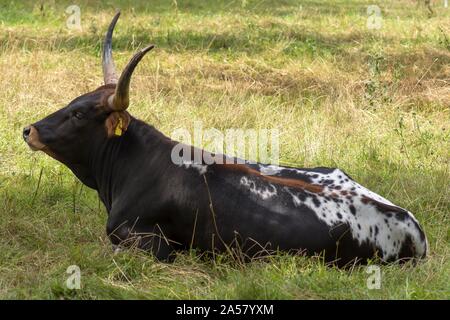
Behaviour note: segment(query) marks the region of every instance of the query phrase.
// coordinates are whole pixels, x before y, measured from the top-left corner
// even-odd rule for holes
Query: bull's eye
[[[84,118],[84,114],[81,112],[78,111],[74,112],[73,116],[78,119],[82,119]]]

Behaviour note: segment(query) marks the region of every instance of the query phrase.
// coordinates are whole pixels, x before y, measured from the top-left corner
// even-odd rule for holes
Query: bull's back
[[[356,258],[371,258],[376,255],[386,262],[406,258],[420,258],[426,256],[427,244],[425,234],[412,214],[358,184],[342,171],[330,168],[300,169],[258,165],[254,165],[251,169],[256,169],[264,175],[235,171],[219,170],[218,179],[212,171],[209,177],[213,190],[212,194],[217,196],[213,204],[217,217],[217,222],[228,241],[238,239],[247,245],[252,245],[261,249],[302,250],[309,254],[324,253],[327,260],[340,259],[344,261]],[[296,179],[302,181],[297,185],[291,181]],[[283,184],[285,178],[289,183]]]

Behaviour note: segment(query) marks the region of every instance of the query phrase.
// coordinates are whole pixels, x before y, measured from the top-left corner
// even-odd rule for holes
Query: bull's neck
[[[170,166],[169,160],[172,147],[172,141],[153,127],[139,120],[132,118],[128,128],[123,136],[107,139],[91,150],[90,161],[90,170],[100,197],[109,212],[112,206],[114,199],[120,196],[125,190],[125,188],[132,188],[129,184],[133,176],[161,174],[163,167]]]

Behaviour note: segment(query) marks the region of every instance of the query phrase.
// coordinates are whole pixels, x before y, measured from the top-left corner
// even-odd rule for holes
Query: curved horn
[[[120,77],[116,87],[114,95],[111,95],[108,100],[108,104],[111,109],[117,111],[121,111],[127,109],[129,104],[129,90],[130,80],[133,72],[135,68],[145,54],[154,48],[154,45],[150,45],[137,52],[129,62],[123,71]]]
[[[102,58],[102,65],[104,81],[105,84],[117,83],[118,79],[115,69],[115,67],[112,55],[112,36],[114,28],[118,19],[120,15],[120,11],[115,15],[110,24],[106,35],[103,47]]]

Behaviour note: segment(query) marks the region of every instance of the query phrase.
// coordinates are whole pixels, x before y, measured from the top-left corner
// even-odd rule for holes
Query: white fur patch
[[[304,177],[308,177],[312,184],[321,185],[324,189],[321,195],[302,190],[301,192],[294,188],[285,186],[281,188],[279,192],[287,192],[292,198],[293,204],[296,208],[304,205],[310,208],[317,216],[321,220],[331,228],[344,223],[349,225],[352,236],[359,244],[370,243],[375,245],[382,250],[381,255],[383,260],[392,259],[398,259],[403,244],[409,236],[415,248],[416,255],[421,256],[425,253],[427,246],[427,241],[422,241],[420,233],[413,221],[418,222],[411,213],[405,210],[407,216],[403,220],[396,217],[396,212],[382,212],[371,202],[362,200],[369,198],[390,206],[401,208],[386,199],[355,182],[338,168],[329,173],[323,173],[298,169],[280,167],[271,165],[267,166],[260,165],[260,170],[262,174],[278,175],[288,171],[294,179],[296,173]],[[244,175],[240,181],[242,185],[247,186],[253,193],[258,194],[264,201],[276,195],[277,188],[270,184],[276,193],[270,193],[263,187],[256,188],[256,183]]]
[[[265,187],[261,188],[257,188],[256,185],[255,181],[252,180],[245,176],[242,176],[240,180],[240,184],[243,186],[247,187],[252,193],[258,196],[263,200],[267,200],[268,199],[276,196],[277,195],[277,191],[275,186],[271,184]]]

